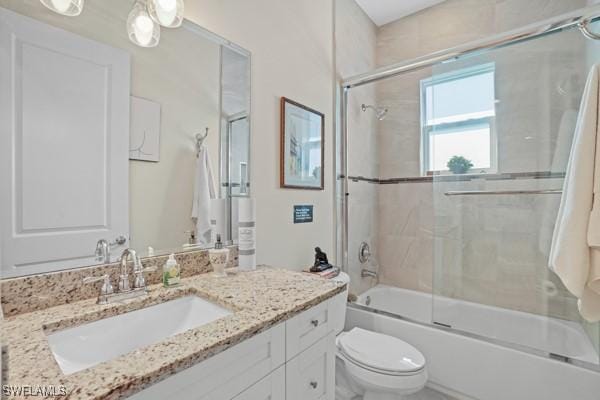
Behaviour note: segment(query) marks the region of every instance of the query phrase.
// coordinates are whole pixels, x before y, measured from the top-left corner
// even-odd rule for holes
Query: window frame
[[[498,142],[497,131],[495,122],[496,112],[491,115],[478,117],[452,122],[446,122],[435,124],[427,124],[428,117],[426,112],[427,88],[442,83],[454,81],[488,73],[493,73],[494,83],[494,99],[495,97],[495,63],[487,63],[471,67],[465,68],[424,79],[420,81],[421,148],[420,151],[420,168],[422,176],[447,175],[453,174],[449,169],[439,170],[430,170],[430,137],[434,135],[436,130],[456,129],[463,127],[468,128],[480,125],[489,125],[490,133],[490,168],[475,168],[470,174],[490,173],[498,173]]]

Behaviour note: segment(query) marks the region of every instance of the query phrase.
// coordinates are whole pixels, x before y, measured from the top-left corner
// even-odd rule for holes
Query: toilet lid
[[[405,342],[397,338],[355,327],[350,331],[342,334],[339,338],[338,344],[344,355],[357,363],[369,368],[389,373],[406,373],[419,371],[424,368],[426,362],[424,357],[416,348]]]

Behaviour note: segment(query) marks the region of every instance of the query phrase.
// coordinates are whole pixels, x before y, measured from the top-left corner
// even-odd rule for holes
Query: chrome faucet
[[[110,246],[106,239],[100,239],[97,243],[95,252],[96,260],[99,261],[104,262],[102,263],[107,264],[111,262],[110,255]]]
[[[373,278],[377,278],[378,275],[376,271],[369,270],[367,269],[362,269],[361,272],[361,277],[364,278],[369,277]]]
[[[156,267],[143,268],[140,260],[136,253],[133,249],[125,249],[120,258],[120,269],[118,283],[118,291],[114,293],[109,275],[104,275],[100,277],[88,277],[84,278],[83,283],[85,284],[104,281],[98,299],[98,304],[105,304],[133,298],[147,294],[146,282],[144,276],[144,272],[155,271]],[[130,259],[133,261],[133,273],[135,277],[133,287],[129,284],[129,277],[130,273],[128,263]]]
[[[136,252],[132,249],[127,248],[121,253],[120,264],[120,273],[119,277],[118,286],[120,292],[127,292],[132,290],[129,281],[129,274],[128,261],[130,257],[133,262],[134,267],[133,272],[137,271],[141,269],[141,265],[137,256]]]

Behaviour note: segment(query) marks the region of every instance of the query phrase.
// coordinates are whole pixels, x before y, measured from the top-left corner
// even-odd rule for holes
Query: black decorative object
[[[321,272],[328,269],[333,267],[328,261],[327,255],[318,247],[316,247],[315,250],[315,261],[313,267],[311,267],[310,271],[313,272]]]

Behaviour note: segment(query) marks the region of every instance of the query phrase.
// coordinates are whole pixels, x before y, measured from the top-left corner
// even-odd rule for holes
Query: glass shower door
[[[480,337],[501,342],[524,350],[598,364],[598,324],[584,323],[578,313],[576,300],[547,266],[550,246],[579,106],[587,72],[594,61],[598,61],[597,50],[576,31],[568,31],[434,67],[432,76],[421,81],[421,100],[422,166],[423,174],[433,176],[434,264],[432,322]]]

